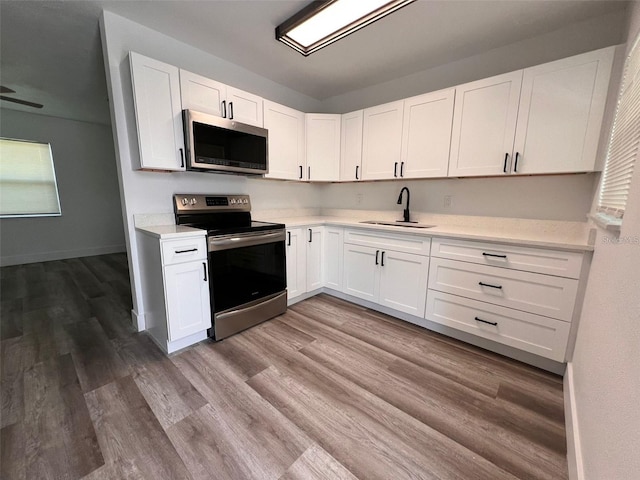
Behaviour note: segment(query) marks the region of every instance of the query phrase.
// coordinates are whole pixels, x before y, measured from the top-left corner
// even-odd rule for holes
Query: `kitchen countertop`
[[[135,229],[145,234],[153,236],[162,240],[166,239],[181,238],[193,236],[205,236],[207,232],[205,230],[179,225],[151,225],[147,226],[137,226]]]
[[[336,210],[312,211],[308,214],[295,216],[293,210],[252,211],[253,220],[257,220],[283,223],[289,228],[325,225],[364,229],[382,232],[494,242],[515,245],[586,252],[594,249],[592,242],[592,226],[586,222],[580,222],[524,219],[434,214],[412,212],[412,219],[422,224],[436,225],[432,228],[419,228],[364,224],[360,222],[370,220],[395,222],[399,216],[398,212],[354,210]],[[142,233],[162,239],[167,239],[206,234],[205,230],[170,224],[174,219],[171,214],[161,215],[136,215],[136,229]]]
[[[397,221],[398,213],[350,211],[354,214],[283,217],[256,214],[254,219],[283,223],[290,228],[306,226],[328,225],[366,229],[390,233],[400,233],[433,237],[458,238],[479,241],[497,242],[507,244],[574,251],[593,251],[593,245],[589,242],[591,226],[585,222],[572,222],[484,217],[477,217],[419,214],[412,215],[412,219],[422,224],[435,225],[431,228],[419,228],[364,224],[362,220]]]

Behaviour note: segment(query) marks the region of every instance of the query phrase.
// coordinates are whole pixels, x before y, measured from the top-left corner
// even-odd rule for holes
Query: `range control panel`
[[[211,211],[250,211],[251,207],[249,195],[214,195],[192,194],[174,194],[174,208],[175,212],[180,213]]]

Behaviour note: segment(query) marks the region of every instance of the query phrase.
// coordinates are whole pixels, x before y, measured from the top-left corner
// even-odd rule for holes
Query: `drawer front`
[[[379,249],[387,249],[397,251],[422,255],[429,255],[431,244],[431,238],[407,234],[392,234],[376,232],[368,230],[346,230],[344,234],[344,243],[368,246]]]
[[[572,318],[578,284],[577,280],[506,269],[432,257],[429,275],[429,289],[440,291],[498,305],[546,316],[570,322]]]
[[[202,236],[170,240],[161,240],[162,258],[163,265],[168,265],[181,263],[196,260],[206,260],[207,256],[207,252],[206,237]]]
[[[434,238],[432,243],[431,256],[500,267],[578,279],[580,276],[583,254],[579,252],[567,252],[517,246],[440,238]]]
[[[430,290],[428,290],[425,319],[459,330],[525,351],[560,362],[564,362],[570,327],[570,323],[473,300]]]

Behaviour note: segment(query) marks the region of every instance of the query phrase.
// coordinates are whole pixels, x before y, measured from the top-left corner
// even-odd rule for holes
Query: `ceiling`
[[[266,0],[256,1],[234,0],[177,0],[13,1],[0,0],[0,81],[17,92],[11,96],[45,104],[44,109],[38,110],[2,101],[3,107],[92,122],[109,124],[106,84],[98,23],[102,9],[108,10],[248,69],[299,92],[320,100],[404,76],[555,30],[568,24],[606,15],[626,8],[627,3],[622,1],[520,0],[420,0],[334,44],[305,58],[274,39],[274,28],[310,2],[307,0]]]

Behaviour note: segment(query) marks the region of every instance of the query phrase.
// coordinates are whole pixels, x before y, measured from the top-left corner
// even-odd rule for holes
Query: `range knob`
[[[248,199],[244,198],[246,199],[243,199],[243,204],[248,204]]]
[[[189,203],[191,204],[189,205],[196,205],[197,202],[196,198],[192,198]]]
[[[181,202],[182,204],[186,206],[187,205],[189,204],[189,200],[187,198],[183,198]]]
[[[236,203],[236,199],[235,198],[231,198],[230,200],[230,204],[233,205],[237,204]]]

